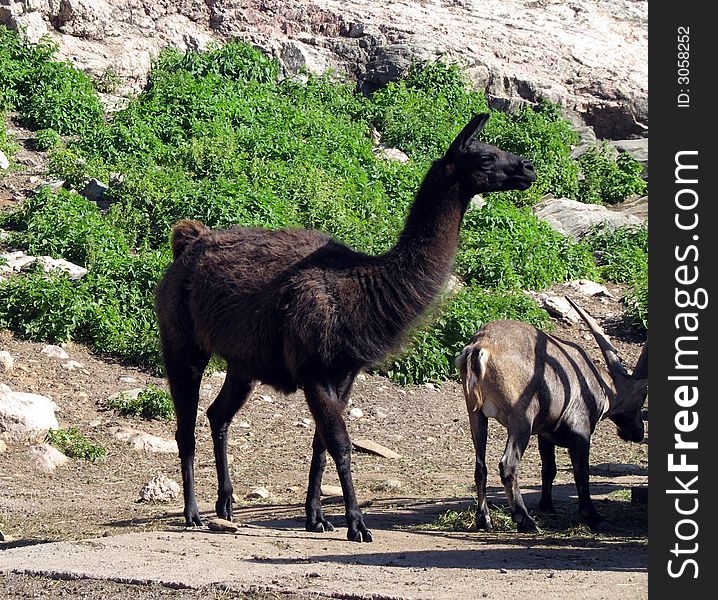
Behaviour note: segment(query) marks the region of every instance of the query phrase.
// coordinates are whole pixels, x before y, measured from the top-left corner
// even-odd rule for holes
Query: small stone
[[[207,523],[207,525],[210,530],[227,533],[235,533],[239,530],[239,525],[230,521],[224,519],[218,518],[211,518]]]
[[[63,360],[69,359],[69,355],[67,353],[62,347],[55,345],[46,345],[41,351],[41,353],[50,357],[57,358]]]
[[[376,407],[373,412],[374,416],[379,419],[383,419],[389,416],[389,413],[384,409],[380,407]]]
[[[359,408],[357,407],[353,407],[349,412],[349,416],[353,418],[360,418],[364,416],[364,415],[363,411]]]
[[[114,437],[131,445],[133,449],[139,452],[176,454],[178,451],[177,441],[156,436],[140,431],[129,428],[121,427],[111,428],[109,432]]]
[[[340,486],[328,485],[323,484],[321,487],[321,496],[343,496],[343,491]]]
[[[14,370],[14,359],[10,353],[6,351],[0,351],[0,372],[4,372],[10,375]]]
[[[261,395],[259,396],[260,400],[261,400],[268,403],[272,403],[273,402],[273,398],[271,396],[267,395]]]
[[[140,501],[151,502],[168,502],[175,499],[180,492],[180,487],[178,483],[164,475],[160,475],[155,477],[144,485],[139,492]]]
[[[292,424],[294,424],[294,426],[309,429],[309,425],[301,421],[296,421]]]
[[[5,170],[9,168],[10,164],[9,160],[4,153],[0,150],[0,169]]]
[[[118,377],[118,381],[121,383],[130,384],[134,384],[139,383],[139,380],[134,377],[125,375],[123,375]]]
[[[118,400],[120,397],[124,397],[128,399],[138,399],[139,395],[143,390],[143,388],[132,388],[132,389],[120,391],[115,393],[108,397],[108,401]]]
[[[57,449],[48,444],[33,445],[29,449],[30,454],[35,465],[41,470],[48,473],[53,471],[58,467],[63,465],[69,462],[69,458]]]
[[[1,454],[7,451],[7,446],[6,442],[2,439],[0,439],[0,454]]]
[[[505,574],[509,572],[504,568],[500,568],[499,571],[500,573]]]
[[[399,479],[391,478],[384,481],[384,486],[388,489],[399,489],[402,485]]]
[[[238,423],[238,427],[245,429],[248,429],[252,426],[246,421],[241,421]]]
[[[245,497],[248,499],[267,499],[270,495],[269,491],[263,487],[256,488]]]
[[[70,371],[78,369],[81,369],[85,367],[85,365],[76,361],[72,360],[66,362],[61,365],[62,368]]]
[[[369,439],[361,439],[352,441],[354,446],[357,450],[375,454],[387,458],[400,458],[401,455]]]
[[[423,385],[428,389],[432,390],[436,389],[436,388],[433,383],[429,382],[427,382]]]
[[[80,193],[83,196],[92,201],[100,201],[104,199],[105,195],[109,189],[107,185],[95,178],[91,178]]]

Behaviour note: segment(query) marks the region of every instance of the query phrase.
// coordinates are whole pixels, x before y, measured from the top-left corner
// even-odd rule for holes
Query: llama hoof
[[[367,529],[353,531],[349,530],[347,534],[347,538],[349,541],[360,542],[372,542],[373,538],[371,532]]]
[[[305,528],[307,531],[321,533],[334,531],[335,529],[333,525],[329,521],[323,520],[312,524],[308,523]]]
[[[203,523],[198,513],[193,515],[187,515],[185,518],[185,528],[203,527]]]
[[[556,511],[552,502],[545,502],[541,501],[538,505],[538,510],[544,513],[549,514],[556,514]]]
[[[218,518],[223,519],[227,521],[232,522],[233,518],[232,501],[231,496],[228,501],[218,500],[215,507],[216,514]]]

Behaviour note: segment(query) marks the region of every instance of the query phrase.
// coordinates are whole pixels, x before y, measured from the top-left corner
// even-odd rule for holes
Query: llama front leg
[[[254,382],[233,375],[230,367],[223,386],[216,399],[208,409],[207,414],[211,427],[216,467],[218,479],[218,497],[215,508],[218,517],[231,521],[233,517],[232,505],[233,501],[233,489],[229,472],[227,455],[228,433],[229,426],[235,414],[246,402],[254,387]]]
[[[341,404],[338,400],[336,386],[329,384],[308,383],[303,386],[309,407],[315,421],[316,431],[323,446],[334,460],[343,492],[346,518],[348,528],[347,537],[350,541],[372,542],[371,532],[365,526],[362,514],[357,502],[351,473],[351,443],[342,414]],[[307,507],[314,507],[313,501],[316,491],[318,477],[316,473],[310,480],[310,489],[307,498]],[[307,523],[312,517],[308,510]]]

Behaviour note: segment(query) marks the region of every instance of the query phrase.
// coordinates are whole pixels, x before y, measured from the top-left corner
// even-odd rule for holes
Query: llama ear
[[[452,143],[449,149],[449,153],[456,154],[464,150],[469,143],[479,134],[488,120],[490,115],[487,113],[482,113],[473,117],[469,123],[465,126]]]

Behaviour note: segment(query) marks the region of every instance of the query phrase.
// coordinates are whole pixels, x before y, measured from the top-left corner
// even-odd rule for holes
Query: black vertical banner
[[[704,3],[686,1],[681,3],[651,3],[649,17],[650,180],[649,291],[651,353],[649,376],[650,503],[649,508],[649,597],[654,598],[714,598],[718,575],[718,548],[711,483],[718,470],[718,442],[716,384],[718,369],[716,360],[714,315],[718,300],[714,281],[718,271],[718,258],[713,201],[716,194],[712,178],[718,171],[714,138],[715,122],[709,114],[713,104],[709,87],[716,74],[715,61],[718,31]]]

